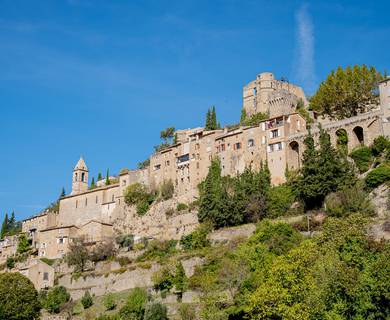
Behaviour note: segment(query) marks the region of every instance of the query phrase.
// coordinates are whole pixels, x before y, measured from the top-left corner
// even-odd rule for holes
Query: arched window
[[[249,139],[248,142],[248,147],[253,147],[255,144],[254,139]]]
[[[85,182],[85,173],[83,172],[82,174],[81,181],[84,182]]]
[[[78,175],[79,174],[75,173],[75,177],[74,181],[77,182]]]

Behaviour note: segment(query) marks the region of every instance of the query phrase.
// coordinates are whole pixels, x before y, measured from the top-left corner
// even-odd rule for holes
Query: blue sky
[[[159,144],[159,131],[168,126],[184,128],[202,125],[208,106],[215,105],[222,125],[236,122],[240,115],[242,86],[254,79],[257,73],[271,71],[303,86],[307,93],[312,93],[329,71],[340,65],[363,64],[373,65],[380,70],[390,70],[390,1],[369,1],[237,1],[230,0],[222,1],[118,1],[88,0],[38,1],[0,0],[0,163],[3,173],[0,182],[0,219],[7,212],[14,210],[19,220],[38,212],[57,198],[63,185],[70,192],[72,169],[81,154],[85,157],[91,176],[109,169],[114,174],[124,167],[133,168],[150,154],[154,145]]]

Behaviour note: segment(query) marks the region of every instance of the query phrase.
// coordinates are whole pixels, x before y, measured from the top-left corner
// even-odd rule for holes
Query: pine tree
[[[90,185],[90,189],[92,189],[96,188],[94,177],[92,177],[91,184]]]
[[[7,233],[8,231],[8,226],[9,222],[8,218],[8,214],[6,212],[5,217],[2,224],[0,237],[2,240]]]
[[[7,232],[9,232],[13,231],[16,227],[16,221],[14,211],[12,211],[11,215],[11,219],[10,217],[7,230]]]
[[[110,185],[109,173],[109,169],[107,169],[106,174],[105,185]]]

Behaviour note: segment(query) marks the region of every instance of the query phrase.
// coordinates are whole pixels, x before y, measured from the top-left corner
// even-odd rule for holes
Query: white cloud
[[[316,84],[314,53],[314,46],[315,40],[312,20],[308,11],[307,4],[303,4],[296,13],[297,31],[297,36],[298,58],[297,69],[298,77],[303,86],[305,90],[308,94],[312,94],[315,90]]]

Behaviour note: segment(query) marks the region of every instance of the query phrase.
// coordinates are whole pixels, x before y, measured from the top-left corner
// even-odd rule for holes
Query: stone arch
[[[364,131],[362,127],[360,126],[355,126],[352,131],[352,137],[353,147],[356,147],[364,145],[365,141],[364,140]]]
[[[335,134],[336,136],[336,144],[335,144],[337,149],[346,154],[348,153],[348,141],[349,143],[348,135],[347,131],[343,128],[339,128],[336,132]]]
[[[288,163],[289,169],[294,170],[296,170],[300,168],[300,147],[298,142],[297,141],[293,141],[289,143],[288,148]]]

